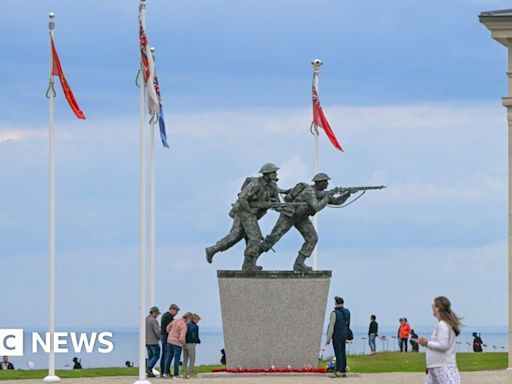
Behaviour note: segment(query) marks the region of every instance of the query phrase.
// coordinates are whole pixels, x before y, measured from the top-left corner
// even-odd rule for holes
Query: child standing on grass
[[[192,375],[194,375],[194,370],[196,354],[196,345],[200,343],[198,322],[201,320],[200,316],[194,313],[191,317],[191,321],[187,325],[186,343],[183,350],[184,354],[183,369],[183,377],[187,379]]]

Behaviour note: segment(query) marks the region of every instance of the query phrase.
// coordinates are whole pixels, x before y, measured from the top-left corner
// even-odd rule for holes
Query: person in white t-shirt
[[[427,375],[425,380],[425,384],[461,384],[460,377],[456,362],[456,337],[459,335],[461,326],[460,319],[451,309],[451,304],[448,298],[441,296],[434,298],[434,304],[432,305],[433,315],[439,320],[429,341],[423,337],[418,338],[417,343],[426,348],[426,359]]]

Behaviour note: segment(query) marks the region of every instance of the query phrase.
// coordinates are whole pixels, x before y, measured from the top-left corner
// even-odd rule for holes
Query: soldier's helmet
[[[331,179],[326,173],[318,173],[313,177],[312,181],[317,182],[323,181],[327,181]]]
[[[280,169],[275,165],[272,163],[265,163],[261,168],[259,172],[263,174],[271,173],[275,172]]]

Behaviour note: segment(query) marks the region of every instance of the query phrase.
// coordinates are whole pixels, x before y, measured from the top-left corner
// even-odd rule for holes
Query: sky
[[[146,29],[151,45],[156,46],[156,60],[166,119],[170,150],[156,146],[156,215],[157,305],[164,310],[172,303],[201,315],[203,327],[221,328],[216,269],[240,269],[243,257],[243,243],[215,257],[212,266],[205,262],[204,248],[227,234],[232,222],[227,214],[246,176],[256,176],[262,164],[271,161],[279,166],[280,187],[287,188],[312,178],[311,94],[312,58],[323,59],[318,93],[325,113],[346,152],[336,152],[322,132],[319,141],[319,168],[330,175],[335,186],[386,184],[387,190],[372,191],[345,209],[324,209],[319,216],[319,269],[333,271],[326,316],[335,294],[344,297],[354,326],[365,326],[373,313],[383,326],[395,326],[404,315],[413,326],[433,324],[430,306],[435,296],[448,295],[467,328],[507,325],[507,121],[501,98],[507,94],[506,49],[491,39],[489,31],[477,20],[479,12],[510,7],[507,1],[456,0],[452,1],[302,0],[187,1],[147,0]],[[0,327],[46,327],[48,320],[48,100],[44,97],[48,84],[48,12],[56,13],[55,42],[65,74],[88,120],[76,120],[57,86],[56,113],[57,327],[137,327],[139,243],[139,89],[134,85],[138,67],[138,1],[85,1],[25,0],[10,3],[10,11],[0,14],[5,56],[0,63],[0,180],[0,286],[3,292]],[[293,229],[275,246],[276,252],[261,255],[260,262],[264,269],[290,270],[303,239]],[[260,222],[263,234],[269,233],[278,216],[270,211]]]

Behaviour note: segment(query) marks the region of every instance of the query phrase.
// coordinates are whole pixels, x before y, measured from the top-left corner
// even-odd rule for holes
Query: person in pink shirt
[[[183,347],[186,342],[187,324],[192,319],[192,313],[188,312],[183,315],[183,318],[174,319],[166,328],[168,335],[167,341],[168,345],[169,354],[166,355],[166,361],[165,365],[166,369],[170,369],[170,363],[173,358],[174,360],[174,372],[173,374],[176,379],[179,375],[179,366]],[[165,372],[163,377],[170,377],[170,372]]]

